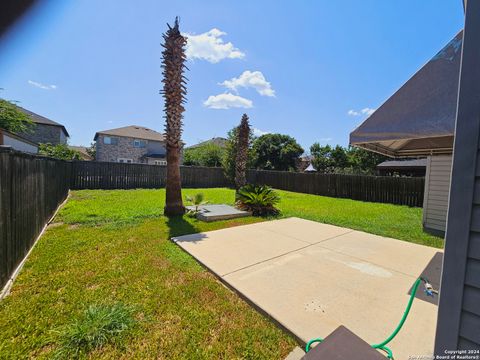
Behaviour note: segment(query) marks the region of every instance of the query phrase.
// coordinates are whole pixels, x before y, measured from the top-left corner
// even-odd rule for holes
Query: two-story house
[[[62,144],[66,144],[68,139],[69,135],[64,125],[58,123],[45,117],[18,106],[19,110],[23,112],[28,115],[34,124],[34,126],[28,132],[19,134],[22,137],[30,141],[38,144],[41,143],[49,143],[53,145]]]
[[[131,125],[129,126],[96,132],[94,139],[96,148],[96,161],[109,162],[140,163],[158,165],[166,165],[166,144],[164,134],[142,126]]]

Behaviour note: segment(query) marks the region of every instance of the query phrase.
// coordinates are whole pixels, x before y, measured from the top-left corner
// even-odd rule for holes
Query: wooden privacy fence
[[[5,285],[15,269],[24,258],[47,222],[55,212],[61,202],[67,197],[70,185],[71,163],[64,161],[38,157],[6,150],[0,148],[0,290]]]
[[[265,184],[275,188],[289,191],[335,197],[374,202],[390,203],[395,204],[422,207],[423,203],[424,190],[425,182],[424,178],[390,177],[355,175],[327,174],[311,173],[300,173],[273,171],[248,170],[247,179],[249,183]]]
[[[94,162],[84,161],[74,161],[72,164],[71,189],[122,189],[145,188],[160,188],[165,187],[166,179],[166,166],[139,164]],[[181,173],[182,187],[188,188],[197,187],[221,187],[230,186],[230,182],[225,177],[222,168],[195,167],[181,166]]]

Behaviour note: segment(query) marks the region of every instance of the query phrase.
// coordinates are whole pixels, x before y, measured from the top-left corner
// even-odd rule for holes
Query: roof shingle
[[[147,140],[158,141],[165,141],[165,135],[154,130],[145,127],[134,125],[130,125],[132,126],[127,126],[108,130],[98,131],[95,135],[94,139],[95,141],[100,134],[104,135],[108,135],[124,137],[128,137]]]

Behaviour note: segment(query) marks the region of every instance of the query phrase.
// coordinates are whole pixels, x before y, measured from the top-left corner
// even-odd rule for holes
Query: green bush
[[[59,343],[60,347],[56,353],[56,357],[61,359],[66,358],[76,358],[82,355],[88,354],[92,350],[98,349],[108,343],[117,343],[122,337],[126,331],[133,327],[135,323],[132,309],[122,304],[117,304],[113,305],[92,305],[87,308],[82,316],[70,325],[65,327],[59,331]]]
[[[67,144],[61,144],[53,145],[49,143],[39,143],[39,154],[45,156],[65,160],[81,160],[81,155],[78,151],[70,149]]]
[[[279,214],[279,210],[275,206],[280,200],[280,198],[276,191],[270,187],[265,185],[257,185],[247,184],[238,190],[236,197],[236,207],[242,210],[251,211],[254,216],[262,216],[275,215]]]

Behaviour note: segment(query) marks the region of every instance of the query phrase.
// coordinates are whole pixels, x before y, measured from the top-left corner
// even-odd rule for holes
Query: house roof
[[[33,122],[37,124],[41,124],[46,125],[61,127],[63,130],[66,136],[68,137],[70,136],[65,127],[65,126],[59,123],[26,109],[16,105],[18,109],[28,115]]]
[[[421,158],[423,159],[401,160],[393,160],[385,161],[377,165],[377,168],[385,169],[386,168],[393,168],[397,169],[402,168],[402,169],[417,168],[426,168],[427,163],[427,159],[425,158]]]
[[[87,151],[87,147],[83,146],[76,146],[68,145],[68,148],[72,150],[76,151],[80,153],[83,160],[93,160],[93,158]]]
[[[208,144],[214,144],[219,146],[223,148],[225,147],[228,140],[226,138],[220,137],[215,137],[213,138],[188,147],[186,148],[189,149],[199,147]]]
[[[155,141],[165,141],[165,135],[154,130],[142,126],[134,125],[130,125],[132,126],[127,126],[113,129],[100,131],[95,134],[94,139],[95,140],[97,139],[98,135],[102,134],[103,135],[108,135],[124,137],[130,137],[140,139]]]
[[[390,156],[418,156],[439,153],[452,153],[460,63],[463,31],[460,31],[454,38],[367,119],[350,134],[350,144]]]

